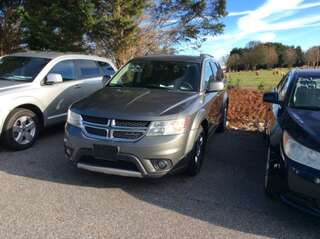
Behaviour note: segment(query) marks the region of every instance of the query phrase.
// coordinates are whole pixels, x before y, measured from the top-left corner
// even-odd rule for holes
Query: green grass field
[[[228,86],[233,86],[237,88],[256,89],[263,91],[268,91],[272,89],[281,80],[282,76],[288,72],[288,68],[280,68],[278,69],[265,70],[253,71],[231,72],[226,73],[226,77]],[[259,72],[259,74],[256,73]]]

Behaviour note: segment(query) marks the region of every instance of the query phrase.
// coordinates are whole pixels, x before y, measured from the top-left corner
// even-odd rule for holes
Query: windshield
[[[315,78],[311,77],[299,77],[297,81],[296,86],[293,97],[293,106],[297,108],[302,108],[314,110],[319,110],[320,108],[320,76]]]
[[[32,57],[7,56],[0,59],[0,80],[20,81],[27,82],[32,82],[37,75],[42,69],[49,61],[49,59]]]
[[[152,88],[170,90],[183,91],[187,91],[191,92],[198,91],[199,87],[200,77],[200,68],[199,64],[195,63],[178,62],[162,61],[131,61],[121,69],[111,81],[108,86],[111,87],[127,87],[148,88]]]

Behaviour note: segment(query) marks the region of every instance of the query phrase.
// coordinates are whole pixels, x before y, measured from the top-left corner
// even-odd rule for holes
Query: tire
[[[204,159],[205,149],[207,138],[207,136],[203,128],[201,126],[201,133],[200,133],[198,138],[194,145],[194,146],[189,156],[188,163],[186,171],[186,174],[191,177],[196,176],[200,172]]]
[[[227,116],[227,106],[225,106],[222,113],[222,118],[220,123],[217,129],[217,132],[222,133],[226,130]]]
[[[270,146],[268,146],[267,153],[266,165],[265,169],[264,188],[265,194],[269,197],[273,199],[279,198],[278,197],[280,193],[278,186],[276,174],[275,170],[276,166],[276,161],[271,159],[271,153]]]
[[[31,147],[35,142],[39,134],[40,128],[40,124],[38,116],[33,112],[27,109],[17,108],[11,112],[6,121],[4,125],[4,129],[3,136],[5,146],[9,149],[14,150],[23,150]]]

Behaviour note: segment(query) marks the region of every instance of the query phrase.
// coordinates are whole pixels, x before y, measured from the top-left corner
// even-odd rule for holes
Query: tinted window
[[[71,60],[65,60],[67,61],[63,61],[56,64],[49,73],[52,73],[61,74],[64,81],[68,81],[75,80],[77,79],[75,65],[73,61]]]
[[[97,62],[100,67],[102,71],[104,76],[112,76],[115,72],[115,71],[108,63],[104,62]]]
[[[315,109],[319,110],[320,108],[320,76],[318,77],[300,77],[298,78],[294,92],[293,99],[293,105],[296,107],[310,109]]]
[[[99,68],[95,61],[85,60],[78,60],[76,61],[79,68],[80,76],[81,79],[86,78],[90,78],[102,76],[102,73],[101,73]]]
[[[29,82],[33,81],[34,79],[43,68],[49,61],[49,60],[44,58],[28,57],[22,57],[8,56],[0,59],[0,80],[1,80],[24,81]]]
[[[206,62],[204,72],[204,88],[207,89],[208,87],[208,86],[210,79],[212,79],[213,74],[212,69],[209,62]]]
[[[172,90],[185,91],[196,91],[199,89],[200,73],[199,68],[199,64],[195,63],[182,62],[160,61],[144,61],[131,61],[120,70],[113,79],[108,86],[123,87],[133,87],[152,88]]]

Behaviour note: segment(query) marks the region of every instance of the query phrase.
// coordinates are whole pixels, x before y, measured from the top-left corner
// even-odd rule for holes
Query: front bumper
[[[286,169],[286,173],[287,189],[281,195],[281,199],[286,203],[310,214],[320,217],[320,171],[301,164],[294,161],[290,159],[282,153],[282,156],[285,160]]]
[[[96,172],[123,176],[136,177],[162,177],[180,166],[180,162],[185,158],[187,149],[186,148],[189,134],[195,134],[197,130],[193,130],[188,134],[169,136],[159,136],[145,137],[136,142],[118,142],[110,140],[102,140],[89,138],[83,134],[82,130],[69,124],[66,124],[65,133],[65,153],[67,158],[76,164],[78,168],[84,169]],[[118,148],[118,152],[116,158],[104,159],[98,159],[94,157],[94,145],[116,146]],[[165,161],[168,166],[162,170],[156,167],[155,162],[159,161]]]

